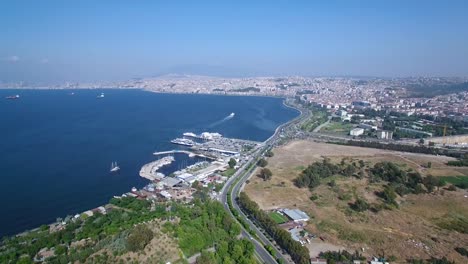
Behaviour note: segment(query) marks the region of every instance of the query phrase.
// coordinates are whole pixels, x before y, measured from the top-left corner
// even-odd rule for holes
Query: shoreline
[[[76,88],[58,88],[42,87],[28,88],[24,87],[20,88],[16,88],[0,87],[0,91],[3,90],[13,90],[17,91],[22,90],[29,90],[27,91],[35,90],[42,91],[51,90],[55,91],[60,90],[66,91],[67,90],[137,90],[154,93],[159,94],[187,95],[201,95],[224,96],[238,96],[240,97],[245,96],[254,97],[277,98],[291,98],[291,97],[277,95],[279,96],[272,95],[258,94],[251,94],[229,93],[224,94],[222,93],[208,93],[200,92],[202,93],[186,92],[178,92],[158,91],[152,90],[145,88],[140,88],[114,87],[84,88],[86,87]]]
[[[0,88],[0,90],[6,90],[10,89],[15,90],[23,90],[32,91],[36,90],[40,91],[51,90],[57,91],[56,90],[95,90],[111,89],[120,90],[138,90],[162,94],[189,95],[201,95],[224,96],[235,96],[240,97],[249,96],[257,97],[282,98],[282,105],[287,108],[292,109],[297,111],[298,115],[289,120],[284,123],[278,125],[272,133],[273,135],[263,141],[259,141],[260,144],[263,144],[268,141],[271,137],[275,135],[280,128],[301,116],[302,115],[302,111],[290,105],[286,104],[286,97],[273,96],[259,95],[250,95],[228,94],[206,94],[202,93],[198,94],[190,93],[167,93],[153,91],[149,91],[144,89],[136,88],[81,88],[77,89],[67,88],[43,88],[45,89],[37,88]],[[41,226],[45,225],[49,226],[59,223],[56,221],[51,221],[53,222],[39,224],[33,228],[29,229],[16,233],[2,235],[2,237],[22,236],[35,231],[39,230]],[[94,208],[90,208],[81,212],[77,212],[68,214],[62,217],[58,216],[58,218],[64,218],[70,216],[80,215],[86,211],[93,210],[99,207],[108,205],[109,202],[103,203],[105,204],[98,205]],[[111,194],[109,199],[113,197]],[[124,192],[124,194],[128,192]]]

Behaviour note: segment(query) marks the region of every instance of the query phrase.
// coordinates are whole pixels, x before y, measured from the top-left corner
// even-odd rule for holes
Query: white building
[[[291,209],[293,210],[287,209],[283,209],[282,211],[287,217],[296,222],[303,221],[307,221],[310,219],[308,215],[304,212],[298,209]]]
[[[392,139],[393,135],[393,132],[391,131],[386,131],[380,130],[382,131],[377,131],[377,137],[380,139],[385,139],[387,140]]]
[[[336,112],[336,115],[342,117],[344,117],[348,114],[347,111],[344,110],[340,110]]]
[[[358,136],[364,134],[364,129],[362,128],[355,128],[351,130],[350,131],[350,135],[353,136]]]

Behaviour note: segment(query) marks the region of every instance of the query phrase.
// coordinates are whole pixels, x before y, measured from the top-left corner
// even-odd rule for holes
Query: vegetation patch
[[[449,214],[445,216],[441,219],[442,220],[437,221],[437,225],[441,228],[448,230],[451,230],[459,232],[464,234],[468,234],[468,219],[465,217],[461,215],[457,214]]]
[[[270,214],[269,212],[269,216],[278,224],[281,224],[286,222],[289,220],[286,217],[277,212],[271,212]]]
[[[459,188],[466,189],[468,188],[468,176],[446,176],[440,178],[444,181],[452,184]]]

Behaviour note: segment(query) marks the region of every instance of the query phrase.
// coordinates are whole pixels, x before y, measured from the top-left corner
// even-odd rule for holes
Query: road
[[[291,261],[286,258],[268,239],[248,218],[242,211],[238,205],[236,200],[244,184],[251,176],[254,170],[254,167],[247,171],[246,171],[250,164],[257,161],[264,153],[268,149],[280,138],[280,134],[284,128],[300,121],[304,116],[301,110],[301,115],[290,121],[278,127],[273,135],[254,149],[251,153],[251,158],[239,168],[236,172],[226,183],[221,191],[220,200],[223,204],[224,208],[228,211],[231,216],[235,218],[230,209],[228,203],[228,194],[232,185],[231,202],[234,208],[248,225],[251,230],[253,230],[260,241],[254,238],[242,227],[241,235],[246,238],[252,241],[255,247],[256,256],[264,263],[277,263],[276,259],[265,249],[264,245],[269,245],[273,248],[276,258],[280,259],[284,263],[291,263]]]

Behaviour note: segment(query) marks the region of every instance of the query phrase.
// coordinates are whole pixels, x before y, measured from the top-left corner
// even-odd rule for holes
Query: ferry
[[[171,140],[171,143],[185,146],[194,146],[194,142],[191,140],[189,139],[177,138],[173,140]]]
[[[120,168],[117,164],[117,162],[112,162],[110,172],[118,172],[116,171],[120,170]]]
[[[99,99],[104,98],[104,93],[102,93],[96,97]]]
[[[15,95],[11,96],[7,96],[6,99],[18,99],[21,97],[18,95]]]
[[[187,132],[182,134],[184,135],[182,136],[189,137],[197,138],[200,137],[195,134],[191,132]]]

